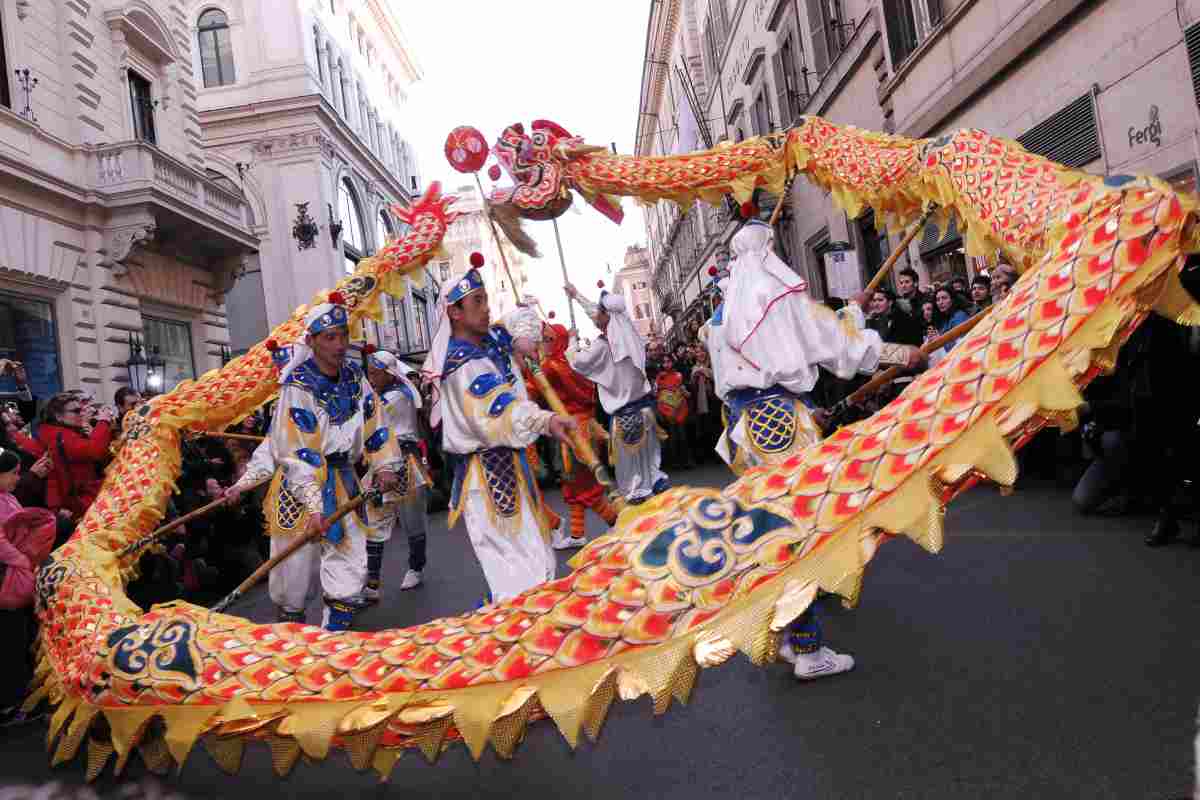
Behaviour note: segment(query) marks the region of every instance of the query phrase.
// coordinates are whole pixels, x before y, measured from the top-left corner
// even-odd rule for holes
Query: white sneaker
[[[799,654],[795,649],[790,641],[786,640],[780,646],[778,650],[778,657],[782,660],[790,664],[795,664]]]
[[[400,590],[406,590],[414,588],[422,584],[422,572],[417,570],[409,569],[404,576],[400,586]]]
[[[587,542],[586,538],[582,536],[578,537],[570,537],[565,535],[555,538],[552,542],[553,549],[558,550],[563,550],[577,548],[584,546]]]
[[[379,602],[381,598],[381,589],[377,588],[373,588],[369,586],[365,586],[361,594],[362,599],[367,603],[374,604]]]
[[[853,669],[855,663],[853,657],[849,655],[836,653],[827,647],[823,647],[815,653],[797,653],[795,658],[794,675],[798,680],[811,680],[846,672]]]

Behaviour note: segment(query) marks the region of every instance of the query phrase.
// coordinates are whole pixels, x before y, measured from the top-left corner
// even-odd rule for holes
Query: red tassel
[[[342,306],[346,304],[345,298],[340,291],[334,291],[329,294],[328,298],[328,302],[335,305]]]
[[[710,266],[708,270],[708,274],[712,277],[716,277],[719,273],[718,269],[714,266]]]
[[[274,338],[266,340],[265,345],[269,351],[274,352],[280,349],[278,342]]]
[[[372,354],[378,351],[378,347],[373,343],[367,343],[364,348],[364,352],[368,355]]]
[[[759,210],[757,206],[751,201],[748,201],[740,205],[740,214],[745,219],[750,219],[758,216]]]
[[[479,268],[483,266],[485,262],[484,256],[480,253],[476,251],[471,253],[469,260],[470,265],[474,268]]]
[[[603,280],[598,280],[597,283],[597,288],[603,289],[605,285]]]
[[[551,310],[548,314],[548,318],[550,319],[554,319],[556,315],[555,311]]]
[[[494,181],[498,181],[502,175],[500,167],[497,165],[492,165],[488,171],[488,176],[490,180]]]

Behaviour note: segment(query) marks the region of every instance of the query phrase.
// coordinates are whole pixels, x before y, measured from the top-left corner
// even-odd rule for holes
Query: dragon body
[[[451,741],[462,740],[476,758],[489,746],[510,757],[530,721],[549,716],[573,747],[583,731],[596,738],[613,699],[651,695],[656,713],[689,698],[699,668],[717,665],[739,650],[760,664],[774,659],[779,633],[824,588],[855,602],[867,564],[886,538],[904,534],[934,552],[941,546],[944,505],[980,478],[1010,487],[1017,476],[1013,451],[1044,425],[1071,425],[1082,385],[1113,364],[1118,346],[1150,311],[1195,324],[1196,308],[1177,278],[1187,252],[1196,251],[1194,201],[1153,178],[1098,178],[1058,166],[1008,141],[970,130],[932,141],[872,134],[809,117],[786,134],[683,156],[635,159],[545,138],[540,169],[512,174],[547,184],[503,198],[525,217],[540,213],[519,204],[569,196],[715,201],[728,192],[744,201],[757,186],[778,192],[800,171],[854,215],[868,205],[893,226],[912,222],[930,200],[959,217],[969,253],[1003,249],[1027,268],[1011,293],[939,364],[873,417],[838,431],[775,469],[754,469],[722,490],[678,488],[622,513],[615,527],[576,555],[573,573],[497,605],[401,630],[336,633],[298,624],[260,624],[179,602],[142,610],[125,598],[122,585],[137,557],[128,546],[142,540],[159,519],[180,468],[178,440],[187,430],[219,428],[250,412],[278,390],[271,354],[265,345],[132,411],[100,496],[73,536],[39,572],[37,606],[42,625],[34,702],[46,696],[55,707],[48,738],[55,764],[73,757],[86,741],[89,778],[114,757],[119,771],[135,750],[155,770],[182,763],[199,740],[225,769],[237,770],[246,741],[265,740],[281,775],[302,755],[323,759],[333,747],[347,750],[353,766],[387,776],[405,748],[419,748],[432,760]],[[338,284],[357,318],[378,313],[379,297],[431,258],[454,215],[435,187],[403,215],[413,229]],[[302,307],[272,337],[284,345],[301,335]]]

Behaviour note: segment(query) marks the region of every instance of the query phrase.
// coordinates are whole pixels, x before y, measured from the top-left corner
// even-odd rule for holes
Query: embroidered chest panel
[[[333,424],[340,425],[349,421],[358,411],[363,392],[361,374],[357,366],[349,362],[343,364],[338,378],[334,380],[320,372],[314,361],[310,359],[298,367],[289,375],[284,385],[298,387],[310,393],[320,408],[325,411]]]

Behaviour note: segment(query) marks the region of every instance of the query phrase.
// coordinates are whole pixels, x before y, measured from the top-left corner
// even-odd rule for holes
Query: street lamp
[[[159,348],[155,345],[149,358],[143,356],[143,347],[140,336],[132,330],[129,334],[129,343],[130,355],[126,363],[130,387],[139,394],[145,396],[150,396],[161,391],[165,374],[165,362],[159,355]]]

